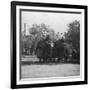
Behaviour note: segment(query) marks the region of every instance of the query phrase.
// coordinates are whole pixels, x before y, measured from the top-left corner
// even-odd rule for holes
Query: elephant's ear
[[[65,45],[63,45],[65,49],[70,50],[71,49],[71,45],[66,43],[63,44]]]
[[[66,49],[68,47],[67,43],[63,43],[63,45]]]

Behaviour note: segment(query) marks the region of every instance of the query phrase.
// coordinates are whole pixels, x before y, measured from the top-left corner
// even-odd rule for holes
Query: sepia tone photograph
[[[21,24],[20,31],[20,71],[20,77],[21,79],[43,78],[61,77],[80,76],[80,31],[81,19],[82,17],[81,12],[75,12],[63,11],[59,11],[55,12],[53,11],[37,10],[21,9],[20,12],[20,26]]]

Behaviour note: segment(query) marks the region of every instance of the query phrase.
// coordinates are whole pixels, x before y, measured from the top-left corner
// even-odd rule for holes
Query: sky
[[[67,13],[69,14],[65,13],[56,13],[50,12],[52,13],[44,12],[36,12],[26,11],[22,11],[22,12],[21,16],[22,15],[21,19],[22,17],[21,26],[22,32],[24,29],[24,23],[26,23],[26,33],[28,34],[29,27],[30,29],[32,26],[32,24],[38,24],[38,25],[43,23],[50,26],[51,30],[52,28],[57,34],[57,32],[61,33],[66,32],[66,30],[69,28],[67,26],[69,23],[74,21],[77,20],[81,21],[81,14],[73,14],[69,13],[71,14]]]

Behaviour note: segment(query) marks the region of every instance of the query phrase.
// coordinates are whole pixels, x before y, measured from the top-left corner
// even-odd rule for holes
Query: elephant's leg
[[[53,64],[55,61],[55,60],[52,56],[51,61]]]
[[[54,63],[58,62],[57,61],[57,57],[55,56],[52,58]]]
[[[48,61],[49,64],[51,62],[51,58],[49,56]]]
[[[44,64],[46,61],[46,59],[44,57],[42,61]]]
[[[60,62],[61,58],[59,56],[57,59],[57,62]]]
[[[52,57],[51,60],[52,64],[54,61],[54,59]]]
[[[41,63],[42,62],[42,58],[39,58],[39,62]]]

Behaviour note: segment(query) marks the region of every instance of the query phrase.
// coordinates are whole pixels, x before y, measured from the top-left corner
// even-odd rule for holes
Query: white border
[[[16,55],[17,53],[16,57],[17,55],[16,60],[16,64],[17,68],[16,66],[17,73],[16,78],[17,76],[16,81],[17,79],[16,83],[17,85],[26,84],[30,84],[41,83],[45,83],[60,82],[64,82],[79,81],[84,81],[84,10],[82,9],[73,9],[69,8],[71,9],[67,8],[69,9],[65,8],[52,8],[48,7],[50,8],[46,7],[40,7],[26,6],[17,6],[16,9],[16,33],[17,31],[16,36],[17,34],[16,39],[17,44],[16,48],[17,46],[16,50],[17,48],[16,52],[17,51]],[[61,11],[73,11],[74,13],[74,11],[78,12],[82,12],[82,19],[80,23],[83,25],[80,25],[80,43],[82,43],[82,47],[80,44],[80,76],[65,77],[50,78],[46,78],[42,79],[38,78],[40,79],[23,79],[21,80],[19,79],[20,75],[19,77],[20,72],[19,74],[20,70],[20,64],[19,59],[20,61],[19,52],[20,52],[19,49],[19,40],[20,42],[19,38],[20,40],[19,35],[20,31],[19,28],[20,24],[19,26],[20,23],[19,22],[20,18],[19,20],[19,13],[20,15],[19,10],[22,9],[34,9],[39,10],[37,9],[42,10],[50,10],[54,11],[52,10]]]

